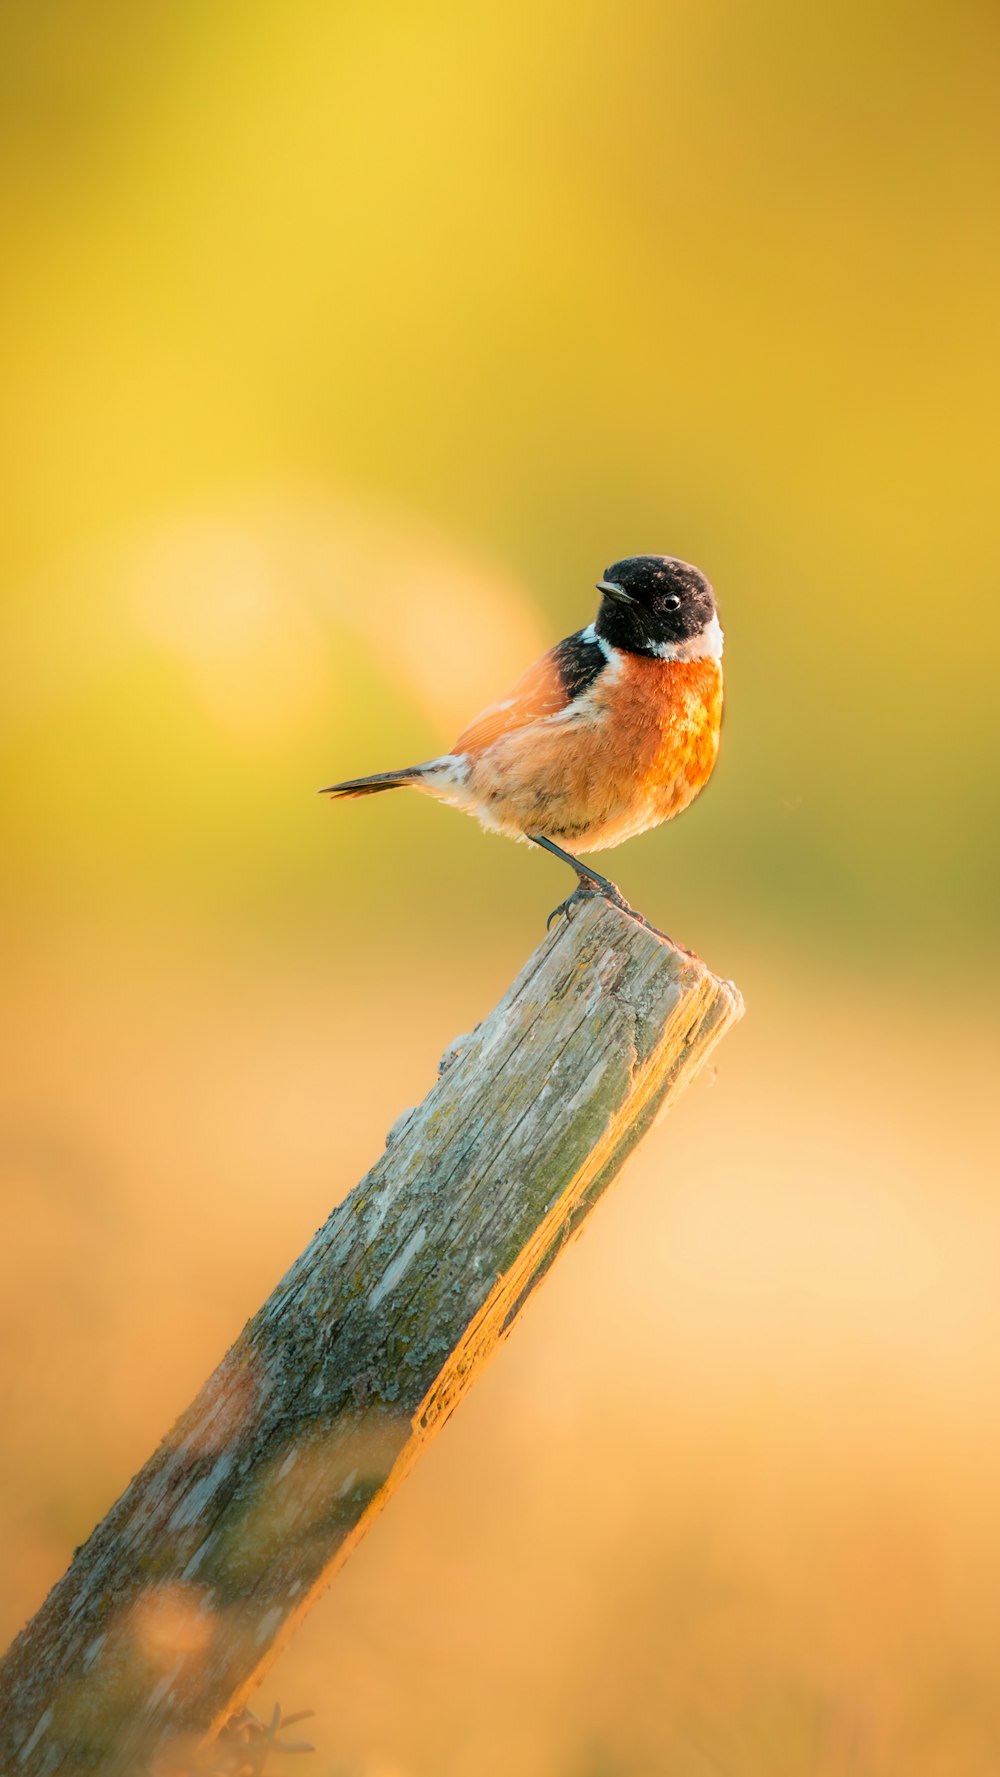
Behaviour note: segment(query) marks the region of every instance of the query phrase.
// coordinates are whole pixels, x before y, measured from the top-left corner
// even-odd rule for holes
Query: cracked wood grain
[[[382,1158],[326,1222],[247,1326],[196,1399],[92,1535],[0,1665],[0,1771],[22,1777],[77,1777],[97,1769],[108,1777],[177,1777],[246,1696],[432,1436],[440,1428],[661,1107],[672,1101],[743,1009],[739,992],[686,953],[604,902],[593,902],[546,938],[498,1006],[471,1035],[452,1045],[427,1099],[393,1126]]]

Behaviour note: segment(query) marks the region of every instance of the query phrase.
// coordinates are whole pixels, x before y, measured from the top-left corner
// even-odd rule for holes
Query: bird
[[[402,787],[414,788],[475,817],[484,829],[543,848],[573,868],[578,888],[550,914],[550,922],[586,897],[600,896],[641,920],[616,885],[577,856],[611,848],[676,816],[690,805],[712,773],[718,755],[723,703],[723,638],[713,588],[699,568],[673,555],[642,554],[615,561],[595,585],[601,596],[595,621],[559,642],[531,666],[504,697],[482,710],[461,732],[450,751],[419,764],[327,785],[320,793],[339,800],[365,797]]]

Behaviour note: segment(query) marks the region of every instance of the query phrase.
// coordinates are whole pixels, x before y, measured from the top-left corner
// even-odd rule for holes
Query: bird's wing
[[[452,749],[453,753],[482,752],[502,736],[557,715],[589,690],[608,663],[609,655],[591,631],[581,631],[561,642],[529,667],[504,698],[481,711],[458,737]]]

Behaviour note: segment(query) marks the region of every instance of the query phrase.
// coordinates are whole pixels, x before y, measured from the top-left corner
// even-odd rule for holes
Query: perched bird
[[[640,555],[615,562],[596,585],[602,597],[595,621],[558,644],[531,667],[504,698],[482,711],[457,738],[451,751],[422,764],[330,785],[321,794],[353,799],[408,785],[475,816],[486,829],[541,846],[573,866],[579,887],[554,913],[565,911],[581,895],[600,894],[631,912],[614,884],[578,860],[577,853],[608,849],[676,815],[688,806],[707,781],[717,758],[723,699],[723,638],[712,588],[698,568],[672,556]]]

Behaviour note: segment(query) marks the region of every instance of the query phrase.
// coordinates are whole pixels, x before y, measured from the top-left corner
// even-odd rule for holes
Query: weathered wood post
[[[605,902],[593,902],[546,938],[494,1012],[446,1056],[438,1084],[390,1133],[385,1153],[353,1193],[333,1213],[243,1332],[195,1401],[100,1524],[0,1664],[0,1771],[7,1777],[172,1775],[189,1769],[193,1749],[214,1734],[247,1695],[309,1606],[459,1400],[659,1110],[691,1079],[743,1006],[738,991],[687,954]]]

